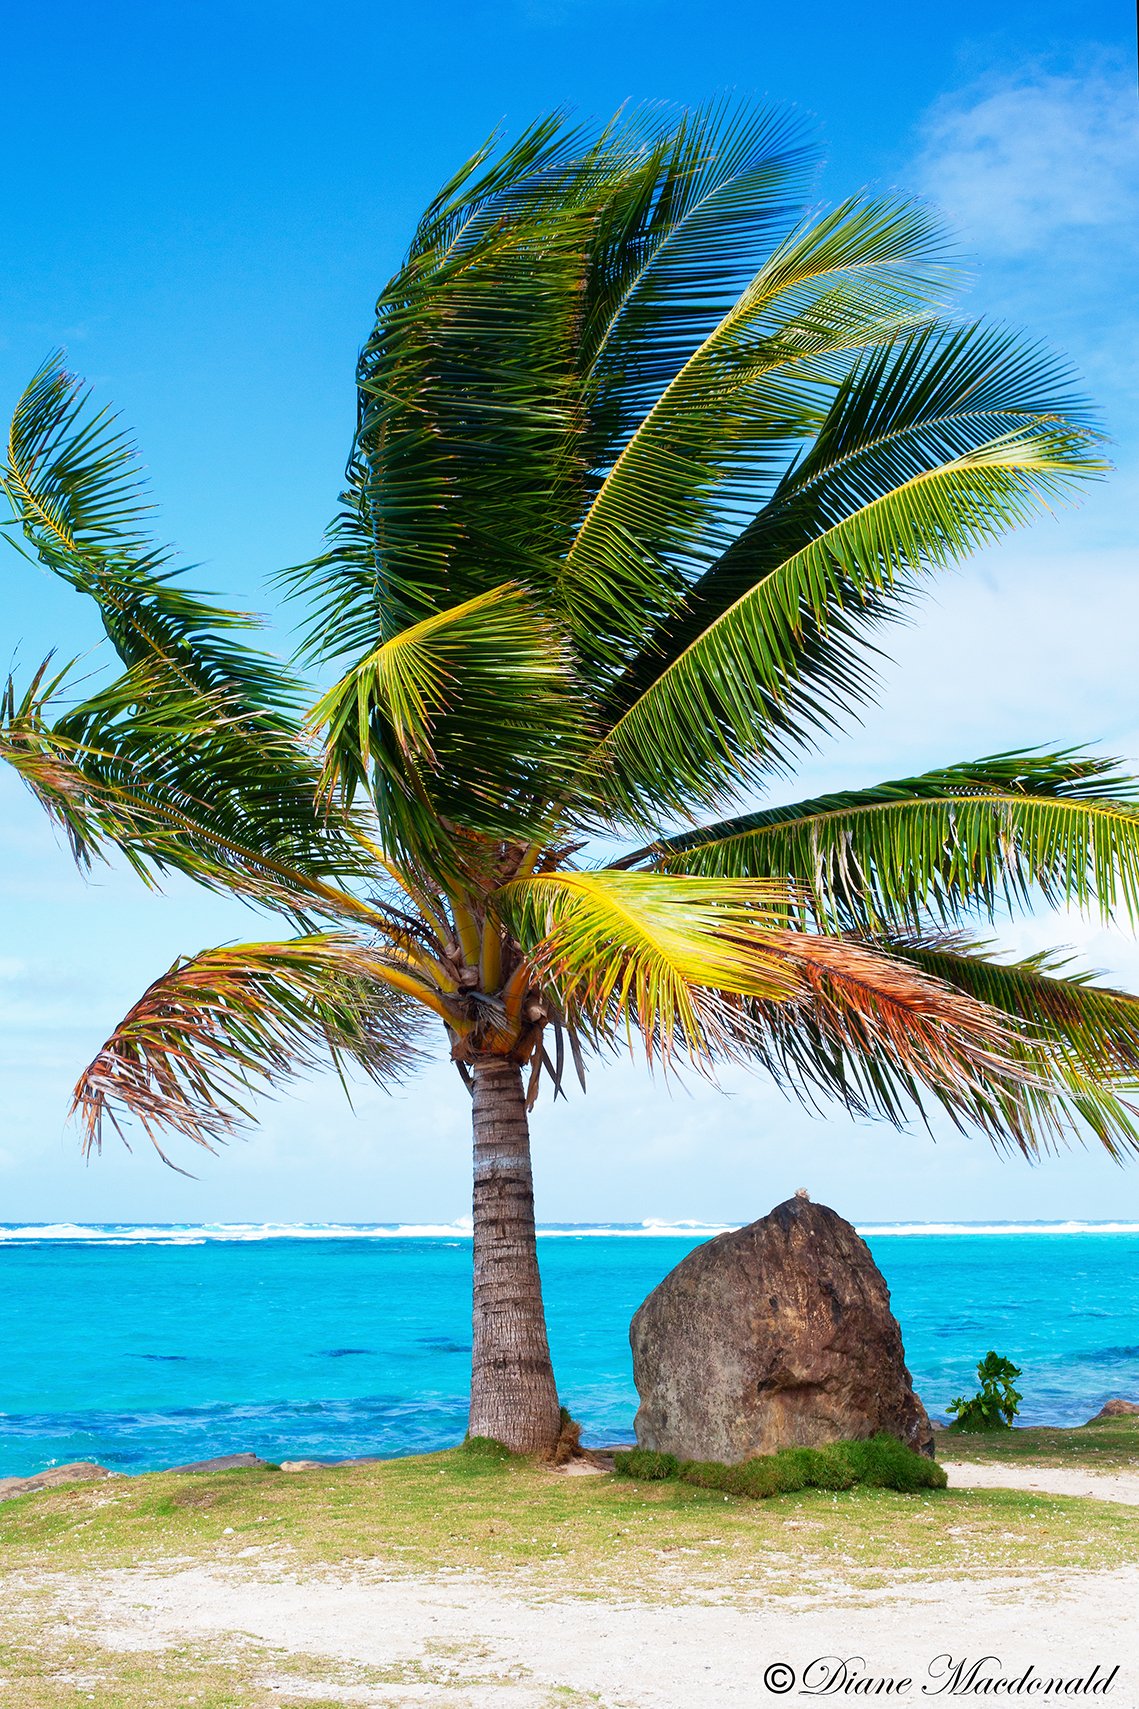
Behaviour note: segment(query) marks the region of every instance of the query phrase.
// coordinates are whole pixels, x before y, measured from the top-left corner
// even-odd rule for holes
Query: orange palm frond
[[[347,937],[319,933],[285,942],[223,946],[177,962],[145,991],[83,1073],[74,1091],[72,1110],[81,1120],[86,1152],[100,1149],[106,1120],[122,1135],[118,1111],[135,1119],[163,1156],[156,1136],[162,1128],[176,1131],[205,1148],[228,1137],[249,1113],[245,1102],[253,1092],[332,1063],[340,1073],[351,1063],[379,1083],[398,1079],[416,1065],[414,1003],[394,983],[380,956]]]

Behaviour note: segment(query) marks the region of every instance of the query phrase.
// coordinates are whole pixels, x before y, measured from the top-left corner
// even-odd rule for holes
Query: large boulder
[[[735,1462],[790,1446],[816,1446],[888,1432],[919,1452],[933,1454],[930,1420],[913,1389],[886,1284],[863,1240],[846,1220],[801,1193],[755,1223],[713,1239],[689,1253],[643,1302],[630,1326],[634,1376],[640,1399],[635,1428],[639,1445],[687,1458]]]

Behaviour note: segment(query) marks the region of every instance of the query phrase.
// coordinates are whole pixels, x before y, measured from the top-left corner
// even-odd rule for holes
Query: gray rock
[[[251,1453],[240,1453],[220,1456],[188,1464],[167,1468],[171,1473],[208,1473],[258,1467],[277,1469],[275,1463],[266,1461]]]
[[[639,1445],[693,1459],[712,1459],[730,1463],[791,1446],[816,1446],[888,1432],[918,1451],[933,1455],[931,1422],[914,1391],[885,1281],[856,1230],[835,1212],[798,1195],[747,1227],[716,1237],[687,1255],[645,1300],[634,1317],[630,1331],[635,1381],[641,1401],[634,1426]]]
[[[77,1482],[101,1479],[116,1475],[106,1468],[93,1462],[75,1462],[48,1468],[41,1472],[24,1478],[14,1477],[0,1479],[0,1500],[6,1500],[45,1489]]]
[[[1097,1415],[1087,1422],[1090,1424],[1113,1418],[1139,1415],[1139,1404],[1119,1398],[1113,1398],[1108,1401]]]

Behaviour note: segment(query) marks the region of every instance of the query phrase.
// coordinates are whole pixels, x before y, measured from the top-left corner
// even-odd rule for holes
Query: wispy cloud
[[[1027,72],[999,82],[990,80],[942,99],[927,116],[919,169],[925,191],[942,207],[969,243],[986,251],[1022,257],[1045,249],[1059,239],[1110,227],[1123,239],[1136,231],[1139,212],[1139,116],[1132,79],[1102,70],[1082,77]]]

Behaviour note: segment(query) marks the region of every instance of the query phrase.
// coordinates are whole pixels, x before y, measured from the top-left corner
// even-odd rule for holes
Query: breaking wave
[[[247,1242],[277,1240],[430,1240],[465,1241],[472,1235],[469,1217],[450,1223],[351,1224],[347,1223],[308,1223],[102,1224],[73,1222],[0,1224],[0,1244],[61,1243],[112,1245],[197,1245],[215,1242]],[[858,1232],[867,1237],[1139,1234],[1139,1222],[1067,1221],[1059,1222],[882,1222],[857,1224]],[[539,1238],[667,1238],[701,1240],[726,1231],[737,1224],[647,1219],[639,1223],[547,1224],[539,1226]]]

